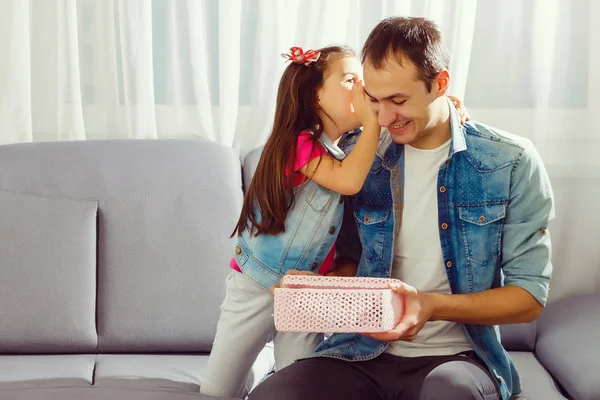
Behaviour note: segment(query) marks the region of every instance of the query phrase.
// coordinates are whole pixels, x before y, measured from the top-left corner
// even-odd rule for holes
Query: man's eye
[[[405,103],[406,101],[407,100],[398,101],[392,100],[392,103],[396,105],[401,105]]]

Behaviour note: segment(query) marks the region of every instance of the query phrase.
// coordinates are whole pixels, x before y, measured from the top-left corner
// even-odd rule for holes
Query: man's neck
[[[429,127],[425,131],[423,136],[416,142],[411,144],[412,147],[423,149],[435,149],[446,143],[451,137],[450,111],[445,101],[441,105],[437,116]],[[442,98],[437,100],[443,100]]]

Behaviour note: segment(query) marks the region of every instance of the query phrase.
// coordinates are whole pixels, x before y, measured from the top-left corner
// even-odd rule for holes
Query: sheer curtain
[[[139,0],[0,0],[0,144],[50,140],[76,140],[116,138],[203,138],[237,148],[242,156],[265,141],[273,115],[278,79],[286,64],[279,54],[294,45],[313,48],[335,43],[349,44],[358,52],[371,29],[381,18],[394,15],[424,16],[438,22],[451,53],[451,93],[464,99],[473,117],[494,126],[532,139],[545,161],[557,193],[557,222],[562,228],[554,233],[554,240],[560,243],[554,262],[567,266],[554,274],[564,282],[561,288],[600,290],[600,249],[594,234],[600,223],[600,215],[595,204],[600,195],[600,68],[600,25],[592,23],[600,19],[600,1],[590,0]],[[574,275],[569,267],[572,262],[587,264]]]
[[[272,118],[278,79],[286,64],[279,54],[296,45],[313,48],[335,43],[350,45],[358,52],[372,27],[383,17],[391,15],[423,15],[438,21],[453,53],[453,93],[464,97],[477,3],[473,1],[319,0],[43,0],[1,0],[0,6],[0,70],[0,143],[9,143],[47,140],[73,140],[107,138],[147,138],[202,137],[236,148],[243,154],[265,141]]]
[[[467,105],[475,118],[489,124],[532,139],[542,156],[551,178],[556,200],[556,218],[552,232],[554,247],[553,261],[555,266],[553,289],[549,298],[561,298],[572,292],[585,291],[600,291],[600,248],[595,232],[600,223],[600,214],[597,205],[600,194],[600,103],[598,95],[600,88],[600,27],[596,22],[600,14],[600,1],[561,0],[505,1],[481,0],[477,4],[477,10],[465,98]]]
[[[107,138],[202,137],[238,148],[243,153],[263,142],[268,132],[279,77],[286,63],[278,55],[296,44],[312,48],[334,43],[345,43],[359,51],[370,30],[381,18],[393,15],[425,16],[438,22],[452,55],[452,94],[465,99],[474,117],[533,139],[549,164],[590,173],[586,166],[600,166],[596,158],[599,121],[599,101],[593,89],[600,87],[600,54],[593,45],[600,42],[600,28],[590,22],[600,15],[600,5],[590,0],[354,0],[225,0],[2,0],[0,8],[0,143]]]

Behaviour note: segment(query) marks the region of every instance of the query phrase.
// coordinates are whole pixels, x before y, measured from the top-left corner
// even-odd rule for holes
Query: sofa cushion
[[[244,190],[247,190],[251,182],[253,176],[256,169],[262,153],[263,148],[262,146],[253,150],[245,157],[243,165],[243,182]]]
[[[113,142],[97,149],[105,158],[106,166],[99,165],[103,175],[95,178],[105,187],[99,201],[98,222],[98,330],[99,352],[137,353],[178,352],[210,352],[218,318],[234,243],[229,237],[239,216],[242,201],[241,168],[236,150],[206,141],[144,141],[132,143]]]
[[[95,377],[95,385],[99,387],[114,387],[136,389],[163,389],[183,391],[199,392],[201,386],[202,376],[208,362],[208,355],[152,355],[148,354],[136,355],[111,355],[98,355]],[[251,390],[267,376],[274,369],[273,352],[272,346],[267,346],[258,356],[247,382],[247,390]]]
[[[515,364],[521,377],[522,393],[516,398],[526,400],[567,400],[561,393],[560,390],[548,372],[539,362],[531,352],[511,352],[509,353]]]
[[[102,400],[217,400],[213,397],[204,396],[197,393],[183,392],[163,389],[145,390],[134,390],[126,388],[108,388],[104,387],[74,388],[61,388],[22,390],[0,391],[0,398],[3,400]],[[218,400],[234,400],[235,399],[219,398]]]
[[[600,308],[600,294],[574,296],[549,304],[538,320],[538,338],[536,346],[536,355],[541,362],[571,397],[575,400],[597,400],[600,395],[600,383],[598,366],[600,365],[600,347],[597,342],[600,335],[600,319],[598,315]]]
[[[536,339],[537,320],[530,323],[526,323],[503,325],[500,326],[501,340],[502,344],[507,351],[534,351]]]
[[[41,195],[33,188],[29,191],[15,191],[10,182],[5,182],[0,191],[0,353],[45,353],[94,351],[97,344],[95,320],[96,275],[96,202],[59,197]]]
[[[60,387],[73,387],[82,386],[86,387],[92,385],[94,366],[96,355],[0,355],[0,398],[4,400],[3,390],[30,389],[41,387],[45,388]]]
[[[98,356],[95,374],[95,385],[101,387],[114,387],[144,389],[163,389],[199,392],[201,375],[206,365],[208,359],[208,355],[164,355],[142,354],[135,355],[123,354],[102,354]]]
[[[203,140],[114,140],[23,144],[0,146],[0,188],[34,194],[40,198],[79,199],[81,204],[98,202],[98,307],[97,311],[98,349],[102,352],[206,352],[210,350],[224,292],[224,283],[234,243],[229,237],[239,216],[242,199],[241,165],[237,152],[231,148]],[[47,291],[62,302],[47,302],[50,298],[32,286],[30,292],[35,289],[41,304],[32,305],[37,326],[41,326],[68,346],[61,350],[82,349],[79,339],[71,336],[81,330],[95,334],[92,341],[86,338],[87,348],[96,348],[95,327],[74,319],[72,312],[93,305],[96,249],[91,245],[90,264],[69,273],[68,280],[48,268],[39,273],[39,265],[8,282],[0,295],[0,307],[15,309],[13,287],[25,278],[46,283]],[[74,252],[56,252],[57,257],[43,260],[55,269],[67,258],[72,269],[71,257],[79,257],[77,246]],[[72,225],[66,225],[66,233],[85,241],[88,236],[76,219],[71,217]],[[4,350],[14,349],[19,342],[10,341],[2,343]],[[47,313],[51,304],[59,310],[53,315]],[[86,313],[87,321],[94,321],[94,311]],[[90,292],[90,300],[80,298],[80,294]],[[81,206],[73,206],[71,213],[80,213]],[[95,234],[97,226],[88,224],[87,228]],[[27,351],[40,352],[42,348],[33,346]],[[95,219],[95,208],[90,208],[91,221]],[[0,334],[7,324],[0,321]],[[70,300],[61,309],[63,297]],[[11,325],[19,319],[10,317]],[[96,245],[96,236],[89,243]],[[61,318],[68,313],[70,319]]]

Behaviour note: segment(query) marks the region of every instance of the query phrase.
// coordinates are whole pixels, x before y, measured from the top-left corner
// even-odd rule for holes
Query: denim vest
[[[325,259],[335,242],[342,222],[344,205],[343,196],[320,185],[312,180],[308,179],[302,184],[294,188],[295,202],[288,214],[285,223],[285,231],[277,235],[251,235],[247,229],[238,237],[234,252],[235,259],[242,272],[267,289],[278,282],[288,270],[300,270],[316,272]],[[341,160],[346,156],[324,132],[318,140],[334,158]],[[260,222],[260,213],[255,209],[256,220]]]
[[[449,102],[451,113],[451,146],[447,161],[440,166],[438,176],[438,214],[440,238],[448,279],[453,293],[469,294],[508,284],[520,286],[531,293],[541,304],[545,304],[552,267],[550,260],[551,245],[547,224],[554,217],[553,196],[548,177],[536,151],[528,140],[476,123],[460,125],[453,105]],[[347,198],[344,222],[338,241],[338,255],[359,261],[358,276],[390,277],[402,214],[402,173],[404,165],[403,146],[392,142],[388,133],[382,137],[376,157],[363,188],[357,195]],[[504,400],[521,391],[519,376],[512,360],[501,344],[498,326],[462,324],[465,334],[475,351],[498,381]],[[319,345],[314,355],[339,358],[350,361],[359,361],[375,358],[386,350],[387,343],[356,334],[334,334]],[[347,152],[356,142],[358,135],[352,132],[343,137],[339,146]]]

